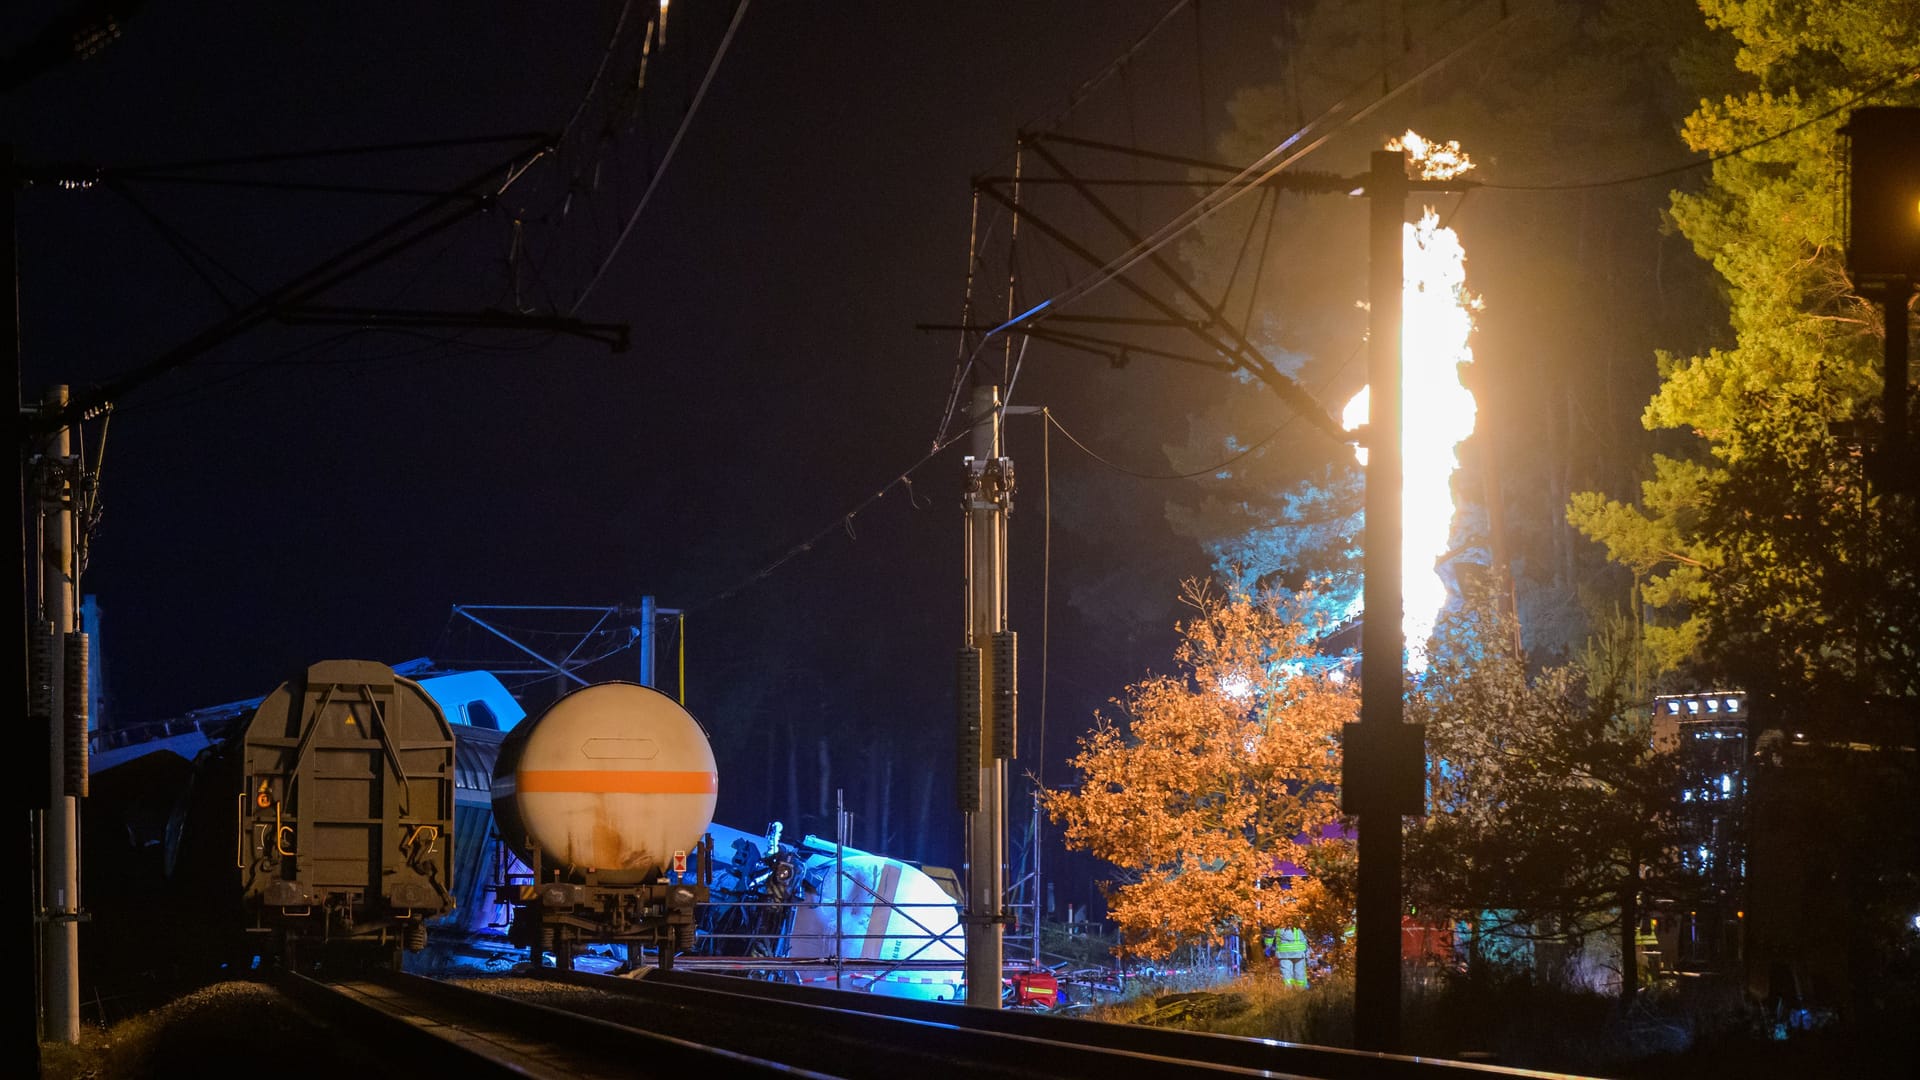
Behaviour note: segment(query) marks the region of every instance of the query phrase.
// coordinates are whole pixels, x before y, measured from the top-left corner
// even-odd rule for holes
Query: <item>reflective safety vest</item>
[[[1270,936],[1274,938],[1273,951],[1274,955],[1281,959],[1301,959],[1306,957],[1308,953],[1307,941],[1303,931],[1296,928],[1283,928],[1273,932]]]

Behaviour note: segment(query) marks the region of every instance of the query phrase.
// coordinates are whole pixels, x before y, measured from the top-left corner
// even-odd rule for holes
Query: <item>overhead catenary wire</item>
[[[635,0],[624,0],[599,62],[580,100],[562,128],[555,145],[563,144],[590,104],[601,84],[608,66],[615,52]]]
[[[552,330],[498,345],[470,342],[477,329],[469,328],[450,334],[430,334],[417,329],[394,326],[354,326],[259,359],[223,360],[201,359],[195,366],[212,369],[231,368],[220,375],[123,408],[143,418],[204,404],[228,388],[259,372],[278,367],[369,366],[424,356],[439,349],[442,360],[489,353],[527,352],[539,347],[557,335]],[[429,270],[447,255],[459,238],[450,235],[416,266],[409,275],[386,294],[383,304],[391,306],[420,283]],[[327,356],[354,339],[371,334],[414,338],[425,343],[368,355]],[[511,287],[507,287],[490,307],[497,308]]]
[[[217,299],[230,315],[239,307],[201,263],[207,264],[256,297],[260,291],[185,234],[160,217],[154,210],[136,196],[122,183],[113,182],[106,185],[152,227]]]
[[[1042,414],[1047,423],[1058,430],[1076,447],[1095,461],[1113,471],[1138,479],[1153,481],[1186,480],[1218,475],[1221,471],[1263,448],[1284,432],[1296,420],[1291,416],[1266,435],[1236,454],[1213,466],[1191,472],[1171,473],[1149,473],[1133,469],[1113,461],[1089,447],[1062,425],[1049,409],[1043,409]]]
[[[457,206],[452,198],[440,198],[414,210],[319,262],[269,293],[263,294],[213,325],[156,357],[75,395],[64,409],[36,417],[32,426],[50,430],[90,414],[159,377],[190,365],[194,360],[252,328],[272,320],[279,310],[310,300],[462,222],[487,204],[470,202]],[[494,175],[523,176],[522,158],[544,156],[547,141],[542,138],[537,146],[516,150],[513,155],[481,171],[456,189],[462,191],[492,182]]]
[[[550,136],[537,132],[513,133],[356,145],[295,151],[282,151],[168,162],[110,170],[111,174],[134,177],[150,172],[171,172],[351,156],[373,155],[511,143],[545,142]]]
[[[1186,299],[1206,314],[1206,320],[1189,328],[1208,347],[1235,361],[1237,365],[1266,383],[1286,402],[1337,441],[1349,441],[1345,430],[1290,375],[1277,369],[1259,348],[1238,334],[1231,321],[1159,254],[1147,253],[1149,265],[1163,274]],[[1090,266],[1102,266],[1102,257],[1067,234],[1063,229],[1032,214],[1034,226]],[[1116,278],[1121,287],[1171,319],[1181,315],[1176,307],[1124,273]],[[1137,242],[1138,236],[1124,218],[1087,190],[1079,193],[1124,238]],[[1038,142],[1033,148],[1058,174],[1071,175],[1062,162]],[[986,189],[990,197],[1006,202],[1005,196],[993,189]],[[1041,308],[1029,309],[1029,316],[1037,314]]]
[[[391,196],[421,198],[456,198],[482,200],[486,197],[481,194],[420,187],[206,176],[179,173],[138,171],[125,173],[109,172],[101,177],[104,182],[125,182],[227,188],[234,189],[362,196]]]
[[[751,574],[741,579],[734,585],[683,607],[687,612],[697,612],[730,599],[747,588],[765,579],[836,532],[846,532],[852,537],[850,524],[856,517],[897,487],[904,488],[914,509],[922,508],[912,488],[913,475],[984,423],[992,422],[993,416],[977,419],[941,442],[871,493]]]
[[[1254,264],[1254,274],[1249,288],[1246,307],[1240,325],[1240,334],[1244,339],[1251,331],[1253,316],[1257,304],[1267,258],[1278,216],[1278,198],[1277,194],[1268,199],[1267,227],[1263,234],[1259,253]],[[1226,309],[1226,298],[1224,295],[1219,308],[1224,313]],[[1254,220],[1257,224],[1258,217],[1257,212]]]
[[[1253,237],[1257,229],[1261,213],[1267,206],[1267,197],[1264,193],[1256,205],[1249,226],[1243,235],[1232,266],[1215,307],[1223,311],[1233,291]]]
[[[1047,747],[1046,732],[1050,654],[1051,496],[1050,437],[1052,426],[1050,420],[1042,425],[1043,526],[1042,555],[1041,683],[1038,729],[1037,765],[1035,775],[1035,786],[1045,791],[1044,779]]]
[[[1154,481],[1186,480],[1207,477],[1218,477],[1219,473],[1269,444],[1299,420],[1299,414],[1291,414],[1268,434],[1238,453],[1211,467],[1191,472],[1163,474],[1138,471],[1119,464],[1094,451],[1065,428],[1050,409],[1041,409],[1042,414],[1048,427],[1056,428],[1079,449],[1097,462],[1112,470],[1138,479]],[[1318,395],[1323,394],[1338,380],[1360,355],[1365,346],[1363,339],[1339,366],[1329,373],[1314,393]]]
[[[1057,110],[1027,125],[1029,130],[1045,130],[1056,126],[1075,110],[1102,85],[1117,74],[1121,74],[1139,52],[1147,46],[1157,34],[1189,4],[1192,0],[1177,0],[1164,14],[1123,52],[1099,72],[1085,80],[1069,94],[1067,102]]]
[[[1161,262],[1155,252],[1257,186],[1261,187],[1342,132],[1433,75],[1510,23],[1503,6],[1496,20],[1395,85],[1386,88],[1365,106],[1340,118],[1334,125],[1303,146],[1298,144],[1340,114],[1347,102],[1363,91],[1370,79],[1358,82],[1320,115],[1300,127],[1257,160],[1212,187],[1191,206],[1150,235],[1138,237],[1130,247],[1112,259],[1089,258],[1095,269],[1060,291],[983,332],[956,371],[953,385],[957,387],[989,341],[1018,327],[1032,327],[1115,279],[1143,300],[1155,301],[1124,274],[1133,266],[1146,258]],[[1347,441],[1337,422],[1319,414],[1315,402],[1297,400],[1289,377],[1249,367],[1298,408],[1311,412],[1315,421],[1328,435]],[[1249,364],[1258,353],[1243,340],[1224,351]],[[955,399],[951,397],[934,441],[938,442],[952,419]],[[1053,136],[1036,132],[1033,145],[1044,154],[1043,143]],[[1486,0],[1477,0],[1450,22],[1482,7]],[[1047,231],[1058,243],[1072,243],[1055,228]],[[1005,205],[1009,200],[989,186],[985,192]],[[1175,284],[1190,289],[1181,277],[1168,271]],[[1213,323],[1232,333],[1232,324],[1216,319]],[[1383,79],[1392,71],[1392,60],[1379,71]],[[1081,194],[1093,199],[1083,186]]]
[[[1347,99],[1342,100],[1282,140],[1270,150],[1161,227],[1059,293],[1033,306],[1021,315],[987,332],[989,337],[1003,333],[1027,319],[1039,317],[1082,298],[1111,281],[1254,188],[1276,176],[1324,144],[1334,134],[1351,126],[1417,85],[1508,24],[1504,16],[1397,85],[1387,89],[1361,109],[1342,118],[1333,128],[1295,151],[1300,142],[1335,115]]]
[[[969,218],[967,267],[964,279],[960,324],[963,328],[971,323],[975,275],[978,267],[980,194],[977,188],[971,192]],[[959,336],[956,343],[954,373],[942,409],[938,432],[943,434],[957,404],[966,375],[967,334],[964,330]]]
[[[1193,0],[1194,50],[1194,63],[1196,82],[1196,100],[1198,115],[1198,131],[1203,154],[1211,147],[1207,87],[1205,75],[1205,36],[1201,0]]]
[[[705,73],[659,163],[655,165],[646,187],[612,246],[593,275],[569,308],[568,316],[575,315],[606,274],[650,202],[711,86],[749,7],[750,0],[740,0],[708,66]]]
[[[1891,87],[1902,80],[1920,76],[1920,67],[1906,69],[1880,80],[1815,116],[1737,147],[1694,160],[1647,172],[1598,180],[1548,184],[1516,184],[1491,181],[1475,181],[1472,186],[1496,190],[1543,192],[1585,190],[1627,185],[1675,175],[1710,166],[1721,161],[1737,158],[1834,116],[1840,112]]]

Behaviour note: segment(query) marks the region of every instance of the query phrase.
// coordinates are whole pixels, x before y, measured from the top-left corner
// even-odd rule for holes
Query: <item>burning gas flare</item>
[[[1461,175],[1475,167],[1456,140],[1440,143],[1428,140],[1410,129],[1404,135],[1390,140],[1384,148],[1389,151],[1404,150],[1409,154],[1421,180],[1447,180]]]
[[[1402,532],[1403,627],[1412,671],[1425,669],[1425,643],[1446,600],[1446,588],[1435,567],[1447,549],[1455,512],[1450,478],[1458,465],[1456,447],[1473,432],[1477,406],[1460,379],[1460,369],[1473,361],[1468,340],[1480,301],[1465,289],[1464,250],[1455,231],[1441,226],[1433,207],[1425,208],[1419,223],[1405,225],[1402,344],[1403,457]],[[1456,141],[1438,145],[1410,132],[1389,144],[1388,149],[1407,148],[1423,178],[1446,179],[1472,167]],[[1366,421],[1369,408],[1368,388],[1363,387],[1343,410],[1343,422],[1351,429]],[[1356,455],[1364,466],[1366,450],[1356,449]]]

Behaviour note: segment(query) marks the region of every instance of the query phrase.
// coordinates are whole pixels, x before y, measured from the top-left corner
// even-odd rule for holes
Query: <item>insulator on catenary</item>
[[[957,738],[956,751],[956,785],[959,807],[964,813],[979,811],[979,774],[981,750],[982,663],[980,649],[969,646],[959,649],[956,660],[956,688],[955,693]]]
[[[90,639],[88,633],[75,631],[65,634],[63,697],[65,778],[67,794],[83,799],[89,795],[89,685]]]

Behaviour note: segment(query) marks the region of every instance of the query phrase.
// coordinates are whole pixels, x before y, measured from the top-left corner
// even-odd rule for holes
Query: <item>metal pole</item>
[[[847,839],[847,823],[844,802],[844,789],[836,788],[836,838],[835,861],[834,915],[835,937],[834,960],[834,984],[836,989],[844,989],[842,979],[844,955],[844,937],[843,918],[846,880],[844,869],[844,850]]]
[[[65,693],[86,693],[86,687],[65,687],[64,652],[68,635],[74,630],[73,529],[69,477],[66,470],[71,451],[71,430],[63,426],[48,439],[43,449],[37,486],[42,516],[41,555],[41,620],[52,629],[47,670],[43,676],[51,686],[51,715],[49,721],[49,800],[44,835],[44,866],[42,907],[45,929],[43,973],[45,1039],[55,1042],[77,1043],[80,1034],[77,931],[79,870],[76,799],[67,793],[65,750]],[[44,408],[56,415],[67,407],[68,387],[56,386],[47,393]]]
[[[1402,848],[1401,819],[1385,789],[1386,726],[1402,723],[1404,678],[1403,604],[1401,575],[1402,537],[1401,383],[1404,202],[1407,189],[1405,157],[1402,152],[1374,152],[1366,191],[1370,202],[1370,415],[1366,436],[1361,721],[1358,727],[1366,746],[1348,745],[1348,796],[1360,811],[1356,821],[1358,861],[1355,1020],[1355,1045],[1364,1050],[1393,1051],[1399,1042],[1401,953],[1400,901]]]
[[[1032,902],[1032,925],[1031,960],[1034,967],[1040,967],[1042,950],[1041,922],[1043,910],[1042,902],[1041,847],[1041,831],[1042,817],[1040,795],[1036,789],[1033,793],[1032,830],[1031,848],[1032,854],[1032,886],[1030,894]]]
[[[29,889],[16,891],[16,934],[31,937],[35,957],[34,1014],[29,1018],[23,1011],[17,1015],[15,1033],[33,1039],[36,1047],[43,1031],[41,1005],[45,988],[43,938],[38,920],[41,906],[40,817],[50,798],[29,764],[27,778],[18,786],[16,809],[27,810],[34,826],[14,834],[26,842],[14,851],[25,858],[17,865],[29,871]],[[0,272],[6,276],[0,283],[0,352],[4,352],[16,398],[15,416],[22,412],[15,212],[15,171],[12,145],[0,145]],[[35,632],[33,596],[38,584],[35,568],[36,550],[30,541],[29,494],[37,494],[37,485],[30,484],[26,467],[28,447],[16,441],[16,496],[9,530],[19,543],[20,565],[17,578],[16,629],[22,642],[31,641]],[[35,711],[29,703],[28,649],[23,647],[9,667],[12,690],[8,693],[17,719],[31,717]],[[30,764],[43,754],[57,760],[45,743],[46,727],[29,725],[22,756]],[[24,943],[16,936],[16,947]]]
[[[657,670],[656,665],[657,638],[656,629],[657,616],[656,598],[647,594],[641,598],[639,637],[639,680],[642,686],[656,687]]]
[[[1005,809],[1005,761],[994,755],[993,707],[995,692],[993,664],[982,664],[976,810],[967,816],[968,905],[965,917],[967,1004],[987,1008],[999,1008],[1003,962],[1003,920]],[[971,455],[965,460],[967,491],[965,504],[968,530],[968,643],[985,655],[991,651],[994,633],[1005,629],[1005,516],[1010,494],[1001,464],[1000,399],[998,386],[978,386],[973,389]]]

